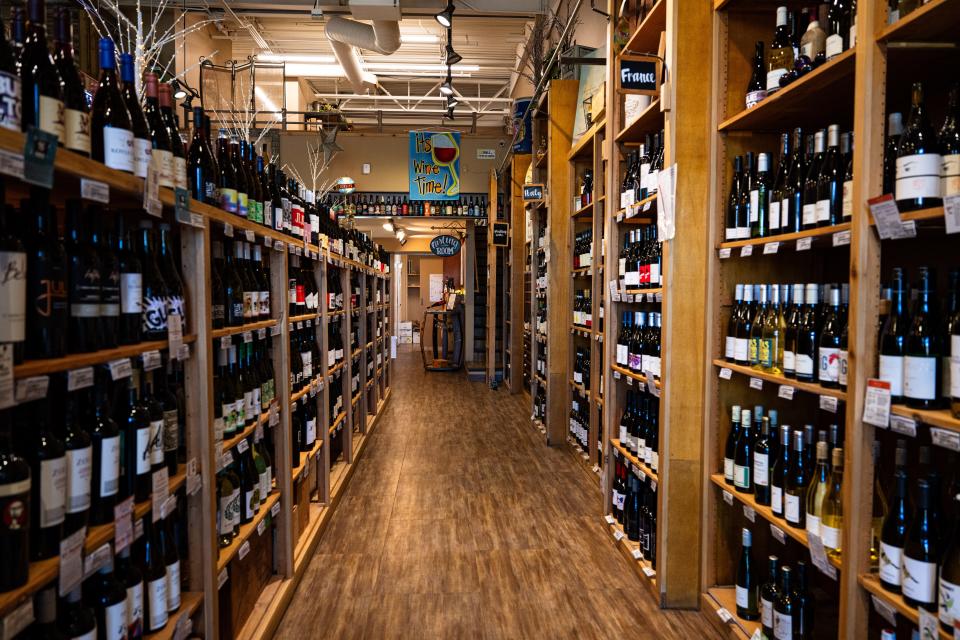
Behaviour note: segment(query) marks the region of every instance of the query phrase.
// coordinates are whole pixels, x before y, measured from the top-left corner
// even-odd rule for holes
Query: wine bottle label
[[[99,497],[105,497],[115,495],[118,491],[119,486],[120,464],[120,436],[106,437],[101,442],[100,467],[100,476]]]
[[[222,209],[229,213],[238,213],[238,193],[234,188],[220,187],[220,205]]]
[[[843,37],[837,33],[826,37],[825,50],[825,55],[828,60],[837,55],[843,52]]]
[[[127,637],[127,603],[125,599],[113,605],[108,605],[103,608],[103,617],[104,627],[102,637],[106,640],[125,640]]]
[[[582,384],[583,377],[581,372],[575,371],[574,374],[574,382],[578,384]]]
[[[773,619],[774,637],[777,640],[792,640],[793,632],[793,616],[774,611]]]
[[[167,297],[167,315],[175,314],[180,316],[181,320],[185,319],[186,317],[184,306],[184,299],[182,295],[173,294]]]
[[[86,511],[90,507],[91,495],[92,445],[79,449],[66,450],[67,479],[66,488],[67,493],[66,508],[66,513],[76,513]]]
[[[728,360],[732,360],[735,358],[736,338],[732,336],[725,336],[724,349],[724,357]]]
[[[61,524],[65,518],[66,478],[67,468],[65,455],[57,458],[40,461],[40,506],[39,521],[41,529]]]
[[[821,347],[819,350],[819,358],[818,379],[822,382],[839,382],[840,360],[840,351],[836,348],[829,348]]]
[[[659,454],[656,450],[651,450],[651,466],[654,472],[658,472],[659,468]]]
[[[640,284],[640,276],[639,271],[627,271],[624,276],[624,283],[626,287],[637,286]]]
[[[38,128],[57,137],[62,140],[64,137],[64,105],[62,101],[52,97],[41,95],[39,97],[39,107],[37,115]]]
[[[751,224],[758,221],[759,211],[759,192],[756,188],[749,192],[749,202],[748,219]]]
[[[942,156],[941,176],[940,180],[941,184],[941,195],[944,197],[952,196],[960,194],[960,154],[951,154]]]
[[[148,624],[148,631],[157,631],[166,625],[168,619],[166,579],[164,575],[147,583],[147,607],[149,615]]]
[[[896,161],[895,194],[896,200],[906,200],[918,198],[940,198],[940,175],[942,162],[940,154],[930,153],[898,157]]]
[[[187,163],[186,158],[175,156],[173,158],[173,163],[174,183],[177,188],[188,189],[187,170]]]
[[[258,488],[255,484],[253,487],[244,493],[244,502],[243,506],[244,510],[244,519],[249,520],[253,518],[259,506],[259,492]]]
[[[789,70],[785,68],[781,68],[768,71],[766,77],[766,88],[768,93],[775,92],[780,88],[779,85],[780,80]]]
[[[136,454],[137,458],[136,469],[137,476],[149,473],[151,468],[150,443],[151,445],[151,429],[148,425],[146,428],[138,428],[136,431]]]
[[[343,359],[344,355],[344,352],[342,347],[338,347],[336,351],[336,358],[338,361]]]
[[[308,445],[312,445],[316,440],[316,419],[314,418],[306,421],[306,439],[305,443]]]
[[[781,217],[780,213],[781,209],[781,203],[778,199],[777,201],[771,201],[769,204],[768,219],[769,217],[769,227],[771,231],[777,231],[781,226]]]
[[[176,611],[180,607],[181,601],[180,576],[180,561],[179,558],[166,565],[166,572],[168,612]]]
[[[231,495],[220,498],[220,531],[221,535],[231,534],[233,530],[233,524],[231,511],[232,493]]]
[[[805,522],[808,535],[813,535],[820,536],[820,518],[808,511],[806,514],[806,518]]]
[[[239,190],[238,195],[238,214],[240,217],[247,218],[249,217],[249,211],[248,194]]]
[[[903,377],[903,392],[905,397],[920,400],[935,400],[937,396],[936,373],[937,357],[904,356]]]
[[[954,621],[960,619],[960,586],[943,578],[941,574],[939,581],[939,618],[942,623],[950,627],[954,627]]]
[[[746,338],[738,338],[735,339],[734,358],[737,362],[744,362],[748,361],[748,344],[749,340]]]
[[[960,399],[960,335],[951,335],[950,341],[951,343],[951,354],[949,371],[950,389],[949,398]]]
[[[87,260],[83,256],[79,256],[70,263],[70,288],[69,292],[70,308],[70,316],[76,318],[95,318],[100,316],[101,286],[101,273],[96,264],[92,264],[93,260]]]
[[[86,633],[81,634],[81,635],[70,638],[70,640],[97,640],[97,629],[95,626],[94,629]]]
[[[242,317],[248,319],[253,316],[254,298],[254,292],[248,291],[243,291],[243,298]]]
[[[893,585],[901,585],[901,581],[903,548],[894,546],[887,543],[881,542],[880,546],[879,569],[879,574],[881,581]]]
[[[126,589],[127,595],[126,601],[127,607],[128,638],[133,638],[142,637],[143,615],[143,583],[141,579],[136,584],[131,586]]]
[[[19,531],[27,531],[30,523],[30,495],[31,482],[29,478],[21,481],[10,482],[0,485],[0,533]]]
[[[660,275],[660,264],[657,260],[657,262],[653,262],[649,265],[650,273],[650,283],[658,286],[661,282]]]
[[[783,513],[783,492],[782,487],[775,485],[771,485],[771,508],[773,513],[782,517]]]
[[[64,124],[65,136],[64,143],[65,147],[71,150],[87,154],[90,154],[90,143],[89,125],[90,117],[88,113],[80,110],[66,108],[64,114]]]
[[[926,562],[914,559],[904,554],[902,568],[902,590],[904,595],[922,603],[934,603],[936,599],[937,564],[933,562]]]
[[[133,148],[133,133],[129,130],[105,125],[102,132],[103,142],[104,164],[111,168],[132,173],[134,169]]]
[[[890,395],[894,397],[903,396],[904,357],[900,356],[880,355],[879,360],[879,378],[890,383]]]
[[[642,354],[636,353],[630,353],[628,359],[628,366],[631,370],[638,371],[642,371]]]
[[[770,338],[763,338],[759,340],[759,347],[758,360],[760,365],[765,369],[770,370],[774,365],[774,353],[773,340]]]
[[[152,144],[149,139],[139,138],[134,138],[133,145],[133,172],[136,177],[146,178],[150,163],[152,152]]]
[[[814,206],[817,223],[829,221],[830,215],[830,199],[823,199],[817,201]]]
[[[624,493],[620,492],[615,492],[614,499],[614,503],[615,507],[618,511],[622,511],[624,507],[625,503],[625,499],[626,497]]]
[[[244,414],[245,420],[253,418],[257,414],[256,407],[254,403],[254,395],[252,390],[244,392],[244,398],[243,402],[244,406]]]
[[[753,470],[754,474],[754,482],[760,486],[769,486],[769,456],[765,453],[754,453],[754,466]]]
[[[166,298],[154,295],[152,296],[143,296],[142,301],[141,324],[143,332],[147,334],[165,333],[167,329],[168,302]]]
[[[21,131],[21,80],[17,75],[6,72],[0,72],[0,127],[15,131]]]
[[[734,486],[740,489],[751,489],[750,467],[743,465],[734,464]]]
[[[810,204],[804,204],[802,207],[802,225],[814,225],[817,221],[817,214],[815,202]]]
[[[234,406],[235,424],[237,429],[242,429],[246,421],[246,404],[243,396],[242,395],[234,401]]]
[[[801,497],[797,495],[788,493],[784,494],[785,518],[789,524],[799,524],[801,520]]]
[[[152,152],[152,158],[155,163],[156,161],[159,180],[160,187],[174,188],[175,184],[173,155],[171,151],[158,149],[154,148]]]
[[[842,191],[842,217],[843,221],[848,221],[851,219],[853,210],[853,184],[852,180],[847,180],[843,182]]]
[[[755,106],[767,97],[767,90],[757,90],[746,93],[746,108],[751,108]]]
[[[142,273],[121,273],[120,278],[120,306],[122,314],[140,314],[142,309]]]
[[[828,526],[821,521],[820,526],[820,534],[823,544],[827,549],[838,550],[840,549],[841,541],[841,531],[840,529]]]
[[[774,624],[773,619],[774,619],[773,612],[773,602],[762,597],[761,598],[761,623],[764,629],[772,629]]]
[[[797,353],[795,357],[796,373],[798,377],[803,376],[812,377],[814,373],[814,361],[812,356],[808,354],[801,354]]]
[[[757,364],[759,361],[759,355],[760,337],[751,337],[748,341],[748,361],[752,364]]]
[[[27,260],[25,252],[11,251],[0,251],[0,342],[4,343],[15,342],[22,342],[25,338],[25,319],[27,288]]]
[[[150,461],[152,465],[162,464],[164,462],[163,453],[163,434],[164,426],[162,418],[161,420],[152,420],[150,423],[149,432],[150,444],[149,442]]]
[[[785,372],[795,372],[796,368],[796,361],[795,352],[785,349],[783,356],[783,368]]]
[[[735,591],[736,593],[736,605],[740,608],[749,609],[749,589],[740,585],[736,585]]]
[[[179,418],[177,409],[164,411],[163,416],[163,450],[166,452],[177,451],[179,447]]]

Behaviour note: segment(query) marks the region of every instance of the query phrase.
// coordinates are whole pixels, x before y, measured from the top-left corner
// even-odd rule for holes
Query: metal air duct
[[[387,56],[397,51],[401,43],[399,26],[400,12],[397,0],[362,0],[350,3],[354,17],[374,17],[372,25],[337,16],[330,17],[325,26],[325,32],[335,55],[355,93],[360,94],[377,86],[376,76],[363,72],[360,60],[354,48],[367,49]]]

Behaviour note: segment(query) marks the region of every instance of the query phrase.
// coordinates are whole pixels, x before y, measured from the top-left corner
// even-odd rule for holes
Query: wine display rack
[[[176,194],[170,189],[160,188],[161,218],[179,229],[181,272],[184,276],[189,330],[176,350],[184,369],[186,460],[177,473],[167,479],[167,493],[185,496],[189,558],[185,558],[189,579],[182,592],[180,606],[162,630],[145,636],[151,638],[183,637],[191,626],[207,638],[269,638],[278,623],[335,508],[391,392],[390,338],[392,334],[391,276],[387,265],[367,266],[336,253],[323,235],[321,245],[312,245],[192,199],[175,215]],[[225,439],[215,432],[213,374],[222,342],[249,341],[255,336],[272,342],[276,401],[251,424]],[[211,239],[227,237],[262,245],[269,269],[274,318],[214,331],[211,319]],[[273,435],[274,487],[256,515],[226,547],[218,548],[216,517],[218,507],[216,475],[222,460],[255,433],[269,429]],[[362,384],[352,402],[357,409],[329,417],[328,393],[333,377],[350,377],[354,359],[347,357],[339,368],[324,368],[316,383],[295,394],[290,392],[290,333],[296,325],[309,323],[316,332],[322,353],[326,354],[328,324],[338,317],[346,324],[357,322],[365,349],[356,355]],[[81,184],[94,182],[114,210],[139,210],[143,203],[143,180],[59,148],[54,161],[55,204],[66,197],[81,197]],[[343,291],[348,291],[350,274],[356,274],[362,287],[359,308],[350,307],[350,296],[345,296],[345,311],[289,316],[287,301],[288,260],[295,255],[308,262],[325,304],[327,270],[338,269]],[[29,360],[13,368],[14,382],[135,358],[171,347],[167,340],[161,340],[47,360]],[[23,614],[34,594],[59,576],[59,557],[31,563],[26,585],[0,594],[0,615],[8,631],[29,618]],[[316,445],[293,466],[290,433],[292,405],[296,402],[316,402],[318,424]],[[7,194],[22,192],[24,135],[4,129],[0,131],[0,173],[6,174]],[[81,550],[85,560],[114,538],[115,525],[90,526]],[[337,430],[342,431],[343,455],[335,461],[330,461],[330,437]],[[133,505],[132,522],[149,516],[152,504],[150,499]],[[350,385],[344,385],[344,407],[351,407]],[[377,334],[367,337],[368,319]],[[368,380],[367,360],[376,363]]]
[[[748,639],[759,626],[737,616],[733,589],[741,526],[754,531],[754,559],[776,554],[790,563],[807,560],[816,604],[813,637],[879,637],[881,629],[894,629],[897,638],[907,638],[921,623],[917,609],[881,585],[871,553],[876,486],[890,496],[895,440],[903,439],[911,492],[920,474],[914,461],[928,451],[932,467],[948,478],[959,446],[960,423],[948,409],[917,409],[894,403],[888,413],[899,420],[884,430],[863,421],[869,379],[878,378],[879,336],[890,303],[880,293],[895,266],[908,270],[908,291],[920,264],[935,267],[942,276],[956,266],[956,240],[946,233],[943,207],[899,213],[900,221],[917,225],[914,237],[881,240],[867,201],[884,193],[885,138],[888,112],[909,113],[911,82],[922,82],[934,132],[943,120],[948,86],[937,70],[957,61],[953,48],[960,23],[957,1],[935,0],[888,24],[887,3],[855,4],[855,44],[747,110],[742,106],[751,68],[749,52],[757,39],[768,43],[774,27],[773,4],[761,9],[740,0],[714,1],[716,87],[714,93],[712,204],[708,232],[714,255],[709,265],[707,307],[714,314],[705,353],[714,366],[708,381],[708,406],[705,412],[703,501],[706,538],[703,555],[702,605],[724,637]],[[723,481],[723,444],[731,427],[730,406],[777,408],[781,424],[838,424],[843,435],[842,554],[826,558],[838,574],[835,579],[814,567],[815,553],[805,530],[789,528],[782,519]],[[804,231],[747,240],[723,241],[732,159],[748,150],[776,150],[776,133],[798,127],[821,129],[832,122],[853,133],[850,220]],[[726,362],[723,344],[735,283],[849,282],[847,388],[826,388],[816,383],[802,383]],[[920,637],[953,637],[942,627]],[[758,573],[765,582],[767,568],[762,561]],[[936,290],[943,293],[946,279],[941,276]],[[879,461],[871,454],[878,441]]]

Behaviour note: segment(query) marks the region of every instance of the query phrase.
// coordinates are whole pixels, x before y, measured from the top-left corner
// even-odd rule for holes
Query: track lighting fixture
[[[446,49],[446,63],[449,67],[458,63],[463,59],[461,55],[456,52],[453,48],[451,44],[447,44]]]
[[[459,104],[459,99],[454,95],[448,96],[446,105],[449,110],[455,107]]]
[[[453,95],[452,73],[448,67],[448,73],[445,82],[441,84],[439,89],[441,94],[445,96]]]
[[[451,27],[454,8],[452,0],[448,0],[446,8],[435,16],[438,23],[447,28]]]
[[[383,228],[387,231],[391,233],[394,233],[395,229],[394,223],[393,223],[392,219],[387,219],[383,224]]]
[[[404,230],[399,228],[396,232],[396,237],[399,242],[400,242],[402,246],[406,241],[406,234]]]

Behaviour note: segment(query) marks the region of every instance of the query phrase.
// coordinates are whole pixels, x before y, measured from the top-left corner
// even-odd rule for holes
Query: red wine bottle
[[[72,11],[66,7],[60,7],[57,13],[54,61],[63,83],[64,117],[64,132],[63,143],[65,148],[82,155],[89,156],[91,150],[90,127],[90,116],[85,93],[74,57],[72,38]]]
[[[65,513],[66,481],[66,462],[64,445],[61,439],[56,436],[52,427],[52,402],[39,401],[19,406],[15,431],[24,434],[19,449],[30,464],[31,490],[30,555],[32,562],[58,556]]]
[[[174,176],[173,155],[170,137],[162,116],[160,112],[159,95],[159,82],[156,74],[147,71],[144,75],[144,91],[146,99],[144,111],[152,142],[152,162],[156,163],[159,176],[159,185],[163,187],[174,188]]]
[[[127,226],[127,222],[122,214],[117,214],[116,219],[116,252],[118,257],[120,280],[120,309],[117,342],[121,345],[138,344],[141,340],[142,288],[143,281],[142,266],[139,257],[133,245],[131,235]]]
[[[133,494],[135,502],[141,502],[149,498],[152,488],[150,454],[150,417],[139,401],[139,372],[135,371],[128,381],[128,401],[123,409],[123,460],[119,501]]]
[[[114,573],[113,558],[88,580],[85,602],[95,613],[97,624],[97,637],[105,640],[122,639],[127,637],[127,617],[128,613],[127,592]]]
[[[89,217],[84,210],[84,203],[78,199],[69,199],[66,204],[67,214],[66,234],[67,238],[69,319],[68,321],[69,349],[73,354],[95,351],[101,348],[100,341],[101,284],[103,280],[101,272],[100,256],[89,241],[88,228]]]
[[[44,0],[28,0],[28,22],[20,59],[22,97],[21,110],[21,127],[25,131],[32,126],[54,135],[62,142],[64,138],[64,109],[62,81],[47,47],[47,40],[45,31],[46,15]]]
[[[89,512],[89,518],[92,525],[108,524],[114,521],[114,508],[119,490],[121,451],[121,434],[116,422],[109,415],[112,382],[103,370],[98,370],[96,374],[92,415],[88,432],[91,439],[93,454],[91,481],[91,502]]]
[[[30,522],[31,469],[26,461],[14,453],[11,436],[11,428],[12,412],[8,410],[0,412],[0,515],[0,553],[5,561],[0,564],[0,591],[8,591],[25,585],[29,576]]]
[[[143,519],[143,528],[144,532],[142,540],[141,571],[144,577],[145,587],[145,613],[144,618],[146,622],[145,631],[149,633],[160,630],[167,624],[168,616],[166,569],[158,530],[161,524],[152,522],[152,518],[148,516]],[[153,509],[161,509],[160,505],[153,505]]]
[[[130,548],[129,545],[117,553],[115,564],[115,575],[120,584],[125,588],[127,597],[127,640],[139,640],[143,637],[144,615],[144,592],[143,577],[138,567],[132,562]]]
[[[4,276],[0,281],[0,343],[13,345],[15,363],[22,361],[26,334],[27,281],[27,269],[28,261],[26,249],[21,239],[22,234],[16,211],[10,205],[1,205],[0,210],[0,271]],[[0,178],[0,203],[5,200],[5,182]]]
[[[193,107],[193,137],[188,151],[187,164],[187,178],[189,191],[192,198],[206,203],[211,204],[212,193],[208,194],[208,186],[212,188],[214,184],[211,179],[210,170],[207,160],[204,136],[203,121],[204,116],[202,107]]]
[[[895,195],[899,211],[910,211],[925,208],[941,206],[942,202],[940,181],[941,159],[937,138],[926,114],[922,84],[916,81],[912,88],[912,102],[911,111],[903,132],[900,137],[896,161]]]
[[[94,204],[88,208],[89,221],[91,221],[90,242],[100,261],[100,290],[99,341],[101,349],[113,348],[117,346],[117,337],[120,308],[120,280],[119,261],[115,251],[111,234],[107,230],[112,221],[105,215],[101,206]]]
[[[134,157],[133,153],[134,137],[130,116],[122,94],[118,86],[114,42],[108,38],[100,38],[99,46],[100,77],[98,87],[94,97],[91,122],[91,147],[93,159],[102,162],[108,167],[130,173],[134,173]]]
[[[142,335],[145,340],[164,340],[167,336],[167,325],[169,290],[165,281],[159,269],[156,258],[157,254],[152,222],[148,220],[141,220],[139,224],[140,240],[139,245],[140,251],[139,255],[143,273],[142,284]]]
[[[173,181],[175,187],[187,189],[187,163],[186,154],[172,106],[172,93],[170,85],[166,83],[159,83],[158,88],[158,96],[161,119],[166,129],[172,155]]]
[[[93,455],[91,438],[87,432],[85,423],[86,413],[85,409],[90,403],[89,390],[84,389],[66,393],[66,405],[64,426],[61,430],[66,460],[66,490],[64,536],[68,536],[88,524],[88,513],[91,501],[91,478]],[[65,379],[61,376],[62,389],[65,389]]]
[[[124,52],[120,57],[121,84],[120,89],[130,117],[133,134],[133,148],[134,176],[146,178],[151,158],[152,142],[149,129],[141,107],[135,83],[134,61],[132,55]]]

